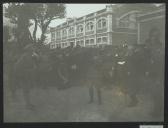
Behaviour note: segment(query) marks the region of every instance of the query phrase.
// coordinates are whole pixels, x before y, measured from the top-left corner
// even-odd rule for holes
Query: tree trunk
[[[41,28],[42,32],[41,36],[41,40],[40,40],[43,45],[44,42],[46,37],[45,36],[45,35],[47,28],[51,21],[51,19],[49,19],[48,22],[44,23],[46,24],[41,23]]]
[[[36,38],[37,26],[37,19],[34,19],[35,25],[33,33],[33,39],[36,44]]]

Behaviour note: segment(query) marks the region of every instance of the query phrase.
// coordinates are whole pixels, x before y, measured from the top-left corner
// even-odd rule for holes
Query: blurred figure
[[[146,41],[146,50],[148,50],[149,56],[150,66],[148,74],[148,81],[149,83],[147,84],[151,84],[151,89],[152,97],[154,101],[154,106],[152,115],[159,116],[157,115],[163,114],[163,106],[164,102],[163,99],[164,83],[164,46],[162,42],[160,40],[160,35],[161,35],[160,31],[157,27],[153,27],[149,32],[149,36],[147,40]]]

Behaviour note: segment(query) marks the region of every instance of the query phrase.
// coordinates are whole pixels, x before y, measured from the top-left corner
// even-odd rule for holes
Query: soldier
[[[72,42],[70,42],[70,46],[65,49],[65,57],[67,64],[68,67],[67,67],[69,75],[69,82],[70,86],[72,83],[73,85],[75,81],[76,83],[76,74],[79,74],[76,72],[78,72],[77,57],[76,59],[77,53],[76,55],[77,51],[81,48],[77,47],[74,47],[74,43]]]
[[[89,103],[92,103],[94,100],[94,86],[97,92],[98,102],[98,104],[100,104],[102,103],[101,92],[101,85],[102,87],[101,83],[102,85],[101,80],[101,75],[102,77],[100,70],[101,65],[102,61],[101,56],[100,58],[100,53],[99,49],[94,48],[90,50],[92,50],[92,61],[89,66],[88,68],[87,79],[89,86],[89,93],[90,99]]]
[[[63,53],[59,53],[58,57],[59,61],[58,63],[57,61],[57,72],[62,84],[62,87],[59,88],[65,88],[70,86],[67,86],[68,81],[69,83],[69,73],[67,69],[67,65],[66,61],[64,57],[65,55]]]

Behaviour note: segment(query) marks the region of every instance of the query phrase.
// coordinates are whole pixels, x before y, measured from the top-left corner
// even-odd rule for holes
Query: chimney
[[[106,5],[106,10],[112,12],[113,11],[112,6],[112,4],[108,5]]]

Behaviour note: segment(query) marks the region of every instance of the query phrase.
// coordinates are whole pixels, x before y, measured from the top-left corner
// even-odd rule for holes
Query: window
[[[103,43],[107,43],[107,37],[103,37],[102,39]]]
[[[106,28],[107,26],[106,20],[107,19],[103,18],[98,20],[97,25],[98,29]]]
[[[56,43],[52,43],[50,46],[51,50],[52,49],[56,48]]]
[[[77,45],[84,46],[84,41],[82,40],[78,40],[77,43]]]
[[[94,39],[87,39],[85,43],[87,45],[94,45]]]
[[[56,44],[56,48],[60,48],[61,46],[61,44]]]
[[[58,32],[56,34],[58,38],[62,36],[61,35],[60,31],[56,31]]]
[[[53,31],[51,36],[53,37],[51,38],[55,38],[55,33]]]
[[[107,37],[101,37],[97,38],[97,43],[99,44],[103,44],[108,42],[107,39]]]
[[[62,43],[62,47],[64,48],[67,47],[67,43]]]
[[[77,28],[77,33],[83,33],[83,25],[78,25]]]
[[[74,33],[74,27],[70,27],[69,30],[69,35],[73,35]]]
[[[65,37],[67,36],[67,30],[65,29],[63,29],[62,33],[64,38]]]
[[[90,39],[90,44],[94,44],[94,39]]]
[[[98,38],[97,42],[100,43],[101,43],[101,38]]]
[[[54,40],[55,40],[55,32],[52,32],[51,35],[51,39]]]
[[[89,45],[89,40],[86,40],[85,44],[88,45]]]
[[[80,42],[81,47],[82,46],[84,46],[84,41],[82,39]]]
[[[94,27],[94,26],[93,22],[88,22],[86,25],[86,31],[93,31]]]
[[[98,23],[98,28],[101,28],[101,20],[99,20]]]
[[[106,26],[106,20],[104,18],[102,22],[102,27],[105,28]]]

